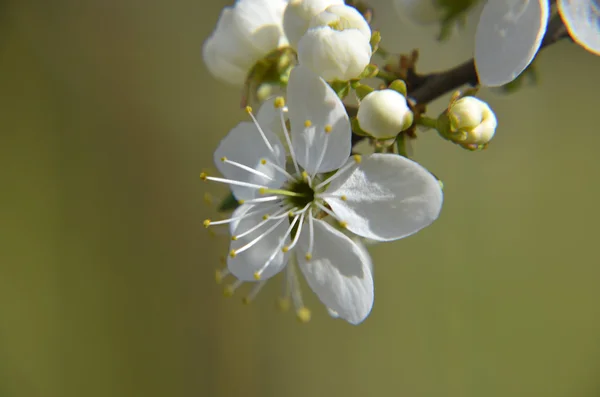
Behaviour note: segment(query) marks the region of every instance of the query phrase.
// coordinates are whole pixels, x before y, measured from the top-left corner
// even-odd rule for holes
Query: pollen
[[[306,180],[304,181],[308,180],[308,174],[305,170],[304,172],[303,170],[302,175],[303,180]]]
[[[279,96],[280,97],[276,97],[274,101],[274,107],[277,108],[281,108],[285,107],[285,100],[283,97]]]
[[[340,221],[339,223],[340,227],[345,228],[347,228],[347,224],[348,225],[346,221]]]
[[[251,106],[246,106],[245,111],[249,114],[251,114],[253,110]]]
[[[312,258],[312,254],[308,253],[305,255],[305,259],[308,261],[310,261]]]
[[[229,254],[231,258],[235,258],[237,254],[235,250],[233,248],[230,252],[230,254]]]
[[[267,160],[265,159],[261,159],[261,161],[260,161],[262,165],[266,165],[267,164]]]
[[[245,201],[243,200],[238,200],[238,204],[241,205],[243,205]]]
[[[221,156],[221,161],[223,162],[227,161],[227,157],[223,156],[222,158]]]
[[[311,317],[311,313],[309,309],[305,307],[301,307],[303,308],[298,309],[296,313],[298,320],[302,323],[306,323],[310,321]]]
[[[310,120],[306,120],[304,123],[305,128],[308,128],[312,126],[312,122]]]
[[[269,218],[269,214],[264,214],[266,215],[263,215],[262,219],[265,220],[267,220]]]
[[[354,160],[357,164],[360,164],[362,160],[362,156],[357,154],[353,156]]]
[[[238,237],[234,235],[234,236],[231,237],[232,242],[233,241],[237,241]]]
[[[290,299],[287,297],[281,297],[277,299],[277,307],[281,312],[285,312],[288,311],[291,305]]]
[[[253,276],[255,280],[259,280],[261,279],[261,275],[260,272],[256,271],[258,272],[254,272]]]
[[[203,172],[200,175],[200,179],[204,181],[206,181],[207,177],[207,174]]]
[[[345,195],[343,195],[339,198],[343,201],[347,201],[347,196]]]
[[[325,133],[330,133],[332,130],[332,126],[330,125],[326,125],[324,129],[325,131]]]
[[[208,228],[210,226],[211,220],[209,219],[207,219],[203,221],[203,224],[205,228]]]
[[[284,246],[282,249],[283,254],[284,253],[287,253],[289,251],[289,247],[288,246]]]

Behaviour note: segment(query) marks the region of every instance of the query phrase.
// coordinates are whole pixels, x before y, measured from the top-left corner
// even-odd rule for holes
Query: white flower
[[[444,15],[444,11],[439,4],[439,0],[394,0],[394,5],[397,12],[404,21],[424,25],[429,25],[439,23]]]
[[[484,145],[490,142],[494,135],[497,124],[497,120],[493,111],[486,103],[475,97],[471,96],[466,96],[453,103],[448,110],[448,115],[450,123],[450,131],[456,141],[462,144],[471,145]]]
[[[296,48],[299,40],[307,30],[313,17],[324,11],[328,7],[334,5],[343,5],[345,0],[291,0],[285,10],[283,18],[283,25],[284,31],[292,47]]]
[[[361,129],[377,139],[387,139],[395,137],[398,133],[410,127],[413,121],[413,113],[409,108],[405,97],[396,91],[389,89],[385,89],[372,92],[366,95],[361,101],[358,109],[357,118]]]
[[[509,83],[519,76],[531,62],[535,56],[541,44],[547,27],[549,11],[548,0],[488,0],[483,9],[477,27],[475,49],[475,63],[480,83],[485,86],[495,87]]]
[[[374,296],[371,260],[366,250],[329,223],[334,223],[359,236],[378,241],[396,240],[413,234],[433,222],[439,215],[443,199],[441,189],[436,179],[420,165],[401,156],[389,154],[350,157],[351,143],[350,123],[342,102],[326,82],[303,66],[293,68],[289,79],[287,112],[292,133],[284,126],[286,140],[290,148],[291,164],[286,168],[286,153],[283,145],[274,133],[255,123],[241,122],[221,142],[214,155],[217,167],[225,179],[201,175],[202,179],[228,183],[241,204],[230,219],[215,222],[205,221],[205,226],[234,223],[227,269],[241,282],[261,280],[260,283],[285,269],[298,265],[309,285],[329,310],[352,324],[358,324],[367,317],[372,307]],[[275,102],[283,122],[284,101],[281,97]]]
[[[204,43],[202,51],[204,60],[209,71],[216,77],[226,82],[238,85],[242,85],[245,81],[248,73],[257,62],[276,49],[286,46],[288,42],[283,32],[283,13],[288,0],[238,0],[234,6],[223,8],[215,29],[211,35]]]
[[[371,30],[366,20],[355,8],[344,5],[332,6],[311,19],[310,27],[298,42],[298,59],[300,64],[307,67],[327,81],[332,81],[336,80],[347,81],[358,77],[370,62],[372,51],[370,44]]]
[[[587,50],[597,55],[600,55],[600,3],[596,0],[558,0],[557,3],[561,17],[574,41]]]

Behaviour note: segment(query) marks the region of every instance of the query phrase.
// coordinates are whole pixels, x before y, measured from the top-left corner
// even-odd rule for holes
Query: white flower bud
[[[454,136],[453,140],[460,144],[471,145],[483,145],[488,143],[493,138],[497,124],[497,120],[495,115],[491,108],[484,102],[473,96],[467,96],[458,100],[451,105],[447,113],[450,125],[450,133]]]
[[[405,97],[401,94],[393,90],[385,89],[384,90],[374,91],[365,96],[361,102],[358,109],[357,118],[360,128],[374,137],[380,139],[387,139],[395,137],[397,134],[411,126],[413,121],[413,113],[409,108]]]
[[[305,34],[309,27],[312,18],[320,13],[330,6],[335,5],[343,5],[345,0],[290,0],[283,17],[283,29],[292,47],[296,48],[299,40]]]
[[[237,85],[243,85],[249,72],[256,63],[271,52],[289,44],[283,32],[283,14],[287,4],[287,0],[238,0],[234,6],[224,8],[220,15],[216,28],[211,35],[204,43],[202,53],[204,61],[209,71],[216,77],[226,82]]]
[[[371,32],[369,25],[361,14],[354,7],[344,6],[332,6],[312,19],[310,27],[298,43],[298,59],[300,64],[307,67],[327,81],[332,81],[336,80],[347,81],[358,77],[369,63],[371,58],[372,52],[370,44]]]

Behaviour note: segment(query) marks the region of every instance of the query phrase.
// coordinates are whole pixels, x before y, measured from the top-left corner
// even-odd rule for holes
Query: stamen
[[[300,174],[300,172],[296,158],[295,154],[290,137],[290,134],[287,128],[285,121],[283,112],[280,107],[280,119],[286,140],[287,144],[288,145],[295,169],[297,174]],[[277,100],[282,97],[278,97],[275,101],[277,102]]]
[[[308,251],[305,256],[305,260],[309,261],[312,259],[312,255],[314,244],[314,231],[313,220],[312,211],[309,211],[308,219],[309,229],[309,244]]]
[[[274,208],[278,208],[278,206],[269,205],[271,206],[262,206],[258,209],[253,211],[249,211],[239,216],[225,219],[217,221],[213,221],[209,219],[204,220],[203,223],[205,227],[226,224],[230,223],[247,218],[247,217],[255,215],[263,212],[267,212]]]
[[[338,221],[338,222],[341,227],[346,228],[347,226],[347,222],[340,220],[338,216],[332,211],[320,203],[319,202],[315,202],[318,207],[323,211]]]
[[[242,233],[235,235],[234,235],[230,238],[234,241],[239,240],[237,239],[242,238],[258,229],[265,224],[272,220],[279,219],[279,215],[286,212],[285,208],[284,210],[276,212],[274,215],[270,216],[263,217],[263,220],[251,228]]]
[[[243,252],[248,249],[254,245],[263,238],[267,236],[269,234],[283,222],[286,218],[283,218],[279,220],[272,226],[267,230],[256,238],[245,245],[237,249],[232,249],[230,252],[230,257],[235,258],[239,253]]]
[[[257,128],[265,144],[271,153],[275,154],[275,152],[271,144],[268,140],[265,134],[254,115],[253,114],[252,109],[250,106],[246,106],[246,111],[250,116],[252,120]]]
[[[241,200],[239,201],[240,205],[245,204],[253,204],[266,202],[273,201],[281,200],[281,198],[277,196],[268,196],[266,197],[262,197],[249,200]]]
[[[215,274],[215,280],[217,284],[221,284],[224,278],[231,274],[229,270],[230,269],[225,268],[223,269],[216,269]]]
[[[297,230],[293,240],[290,245],[282,247],[282,251],[285,253],[294,248],[298,241],[300,236],[305,215],[305,210],[308,206],[301,212],[300,218]]]
[[[312,126],[312,122],[310,120],[306,120],[304,123],[304,127],[307,128],[311,127]]]
[[[215,182],[225,183],[230,185],[234,185],[252,188],[258,189],[265,188],[264,185],[260,185],[241,181],[237,181],[224,178],[212,177],[206,175],[205,173],[201,174],[201,179],[205,180],[209,180]]]
[[[243,164],[233,161],[230,160],[225,157],[222,157],[221,160],[223,162],[244,170],[251,173],[264,178],[272,181],[274,179],[273,178],[261,172]]]
[[[294,262],[287,265],[290,269],[291,286],[292,298],[294,305],[296,309],[296,314],[299,321],[305,323],[310,320],[310,310],[304,306],[302,299],[300,286]]]
[[[283,280],[282,295],[277,301],[277,306],[279,310],[283,312],[289,310],[290,304],[291,298],[290,300],[291,294],[292,282],[290,272],[291,267],[289,264],[285,269],[284,279]]]
[[[277,254],[281,251],[285,253],[288,251],[283,251],[283,246],[286,240],[291,233],[296,223],[300,217],[296,216],[290,224],[279,244],[275,251],[271,255],[265,263],[259,270],[255,272],[254,277],[258,280],[260,279],[261,275],[274,259]],[[281,223],[282,219],[279,223]]]
[[[283,196],[294,197],[306,197],[306,194],[299,193],[291,191],[280,189],[274,189],[262,188],[258,190],[260,194],[269,194],[267,193],[274,194]]]
[[[332,127],[328,124],[325,128],[325,137],[323,145],[321,149],[321,153],[318,160],[317,164],[315,168],[315,173],[312,178],[318,173],[318,169],[320,168],[328,147],[329,138]]]
[[[264,280],[257,283],[256,284],[252,289],[247,296],[242,299],[243,304],[248,304],[252,302],[266,283],[268,281]]]
[[[243,281],[239,280],[237,280],[233,283],[225,286],[223,292],[224,296],[229,297],[233,296],[235,292],[243,283]]]
[[[284,175],[289,180],[294,180],[297,178],[295,178],[284,169],[278,165],[272,162],[269,162],[270,165],[277,171]],[[261,162],[263,165],[267,164],[267,160],[266,159],[262,159]]]
[[[354,162],[349,162],[341,168],[333,175],[317,185],[314,189],[317,190],[328,184],[342,175],[349,169],[353,167],[356,164],[360,164],[361,160],[362,162],[362,157],[359,155],[355,155],[351,157],[354,159]]]

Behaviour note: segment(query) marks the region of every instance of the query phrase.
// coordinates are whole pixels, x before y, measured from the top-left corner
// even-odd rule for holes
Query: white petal
[[[314,242],[312,259],[308,262],[301,251],[297,254],[299,266],[312,290],[316,293],[321,301],[328,309],[330,313],[340,317],[353,324],[358,324],[364,320],[370,312],[374,302],[374,289],[371,271],[371,259],[367,252],[359,247],[348,237],[325,222],[318,220],[314,220]],[[303,228],[299,242],[301,248],[307,249],[309,242],[309,234],[307,228]]]
[[[248,204],[243,204],[238,207],[232,212],[231,217],[232,218],[237,218],[242,216],[246,213],[251,210],[256,211],[255,206],[256,205]],[[235,220],[237,221],[232,221],[229,225],[230,234],[233,236],[236,229],[240,222],[239,220]]]
[[[368,42],[370,41],[372,33],[368,23],[360,12],[355,7],[344,5],[334,5],[329,7],[312,19],[310,23],[310,28],[322,26],[331,26],[332,23],[340,23],[344,30],[349,29],[356,29],[360,31]]]
[[[593,0],[558,0],[558,9],[565,24],[568,29],[571,36],[576,42],[587,50],[597,55],[600,55],[600,2]]]
[[[261,279],[268,279],[283,269],[289,260],[289,253],[282,253],[280,243],[289,225],[289,221],[286,219],[270,233],[259,240],[256,244],[244,251],[239,253],[233,258],[228,255],[228,267],[234,276],[243,281],[256,281],[255,277],[255,273],[261,270],[268,261],[271,256],[275,254],[274,258],[269,264],[261,273]],[[272,220],[253,232],[230,243],[230,250],[236,250],[252,241],[266,231],[278,221]],[[262,215],[258,214],[247,217],[238,223],[234,234],[239,235],[255,226],[263,220]],[[289,244],[289,238],[286,238],[286,244]]]
[[[437,4],[438,0],[394,0],[394,5],[398,14],[404,22],[410,23],[414,23],[422,25],[438,24],[444,15],[443,9]]]
[[[549,11],[548,0],[490,0],[485,4],[477,27],[475,51],[475,63],[480,83],[485,86],[501,86],[514,80],[531,62],[535,56],[540,46],[547,27]]]
[[[256,116],[258,122],[263,128],[271,130],[281,141],[285,145],[285,137],[280,116],[280,110],[274,106],[277,96],[271,96],[263,102]],[[284,121],[287,121],[288,117],[287,110],[284,113]]]
[[[298,42],[309,26],[311,19],[331,5],[343,5],[345,0],[291,0],[285,10],[283,18],[283,24],[285,33],[289,40],[292,47],[296,48]]]
[[[285,151],[279,139],[269,130],[263,130],[274,151],[270,151],[262,138],[255,124],[251,122],[242,122],[232,129],[226,137],[222,140],[214,154],[214,160],[217,168],[228,179],[256,184],[271,188],[280,188],[285,181],[285,177],[277,171],[268,163],[285,164]],[[231,189],[236,198],[240,200],[247,200],[255,197],[259,194],[256,189],[246,187],[231,185]],[[221,160],[223,157],[242,164],[269,176],[271,180],[264,177],[225,163]],[[267,164],[263,165],[260,160],[267,159]]]
[[[238,0],[235,6],[234,21],[234,26],[244,34],[252,45],[266,55],[266,54],[283,45],[287,45],[287,40],[283,32],[283,14],[288,1],[285,0]]]
[[[342,102],[330,86],[321,78],[303,66],[297,66],[291,72],[288,85],[288,111],[291,127],[292,143],[298,162],[308,173],[326,172],[338,169],[347,161],[351,150],[351,129],[349,119]],[[332,130],[329,134],[324,133],[326,126],[331,126]],[[305,121],[310,121],[311,127],[305,127]],[[322,157],[322,163],[317,164]]]
[[[361,163],[339,178],[335,179],[327,189],[327,194],[339,197],[345,196],[345,202],[340,198],[327,197],[326,200],[340,220],[347,222],[347,229],[365,238],[381,241],[388,241],[403,238],[413,234],[432,223],[439,216],[443,200],[442,190],[437,180],[424,168],[415,162],[401,156],[390,154],[374,154],[362,159]]]

